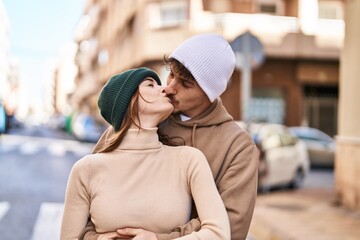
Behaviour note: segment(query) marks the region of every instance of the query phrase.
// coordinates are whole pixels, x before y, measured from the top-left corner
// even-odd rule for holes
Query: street
[[[83,156],[91,151],[93,144],[84,143],[80,143],[63,134],[57,134],[49,129],[37,128],[30,131],[17,132],[16,134],[29,134],[38,136],[8,135],[2,135],[0,138],[0,239],[12,240],[21,239],[30,239],[34,240],[47,239],[58,239],[59,229],[67,179],[71,168],[74,163]]]
[[[83,143],[73,140],[72,137],[62,132],[58,132],[45,127],[35,127],[30,129],[25,129],[13,131],[6,135],[1,135],[0,140],[0,239],[12,240],[25,239],[33,240],[58,239],[65,191],[67,179],[72,165],[79,159],[86,154],[90,153],[94,145],[91,143]],[[333,174],[332,169],[313,169],[305,181],[304,188],[325,188],[329,189],[333,187]]]

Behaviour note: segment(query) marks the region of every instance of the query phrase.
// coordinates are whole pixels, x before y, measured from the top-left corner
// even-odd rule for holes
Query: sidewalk
[[[251,240],[360,240],[360,211],[352,211],[336,204],[336,200],[334,191],[330,189],[301,189],[296,191],[283,191],[273,192],[266,194],[260,194],[259,193],[249,234]]]

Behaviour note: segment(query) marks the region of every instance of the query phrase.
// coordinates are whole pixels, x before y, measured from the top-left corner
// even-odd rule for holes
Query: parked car
[[[259,191],[269,190],[278,187],[283,187],[298,188],[302,186],[305,178],[309,171],[309,161],[308,154],[305,143],[290,133],[286,126],[277,124],[250,124],[246,129],[252,134],[254,141],[260,150],[261,153],[259,167]]]
[[[7,122],[6,123],[7,119],[5,109],[2,103],[0,101],[0,134],[2,134],[6,132]]]
[[[65,131],[65,128],[66,116],[62,114],[56,114],[52,116],[47,123],[47,125],[51,128],[56,130],[60,130]]]
[[[295,135],[306,143],[310,160],[311,166],[320,167],[333,167],[334,163],[335,150],[336,148],[335,140],[331,137],[318,129],[307,127],[290,127],[289,130]]]
[[[72,125],[72,132],[75,138],[80,141],[96,143],[102,134],[106,129],[106,127],[96,122],[94,118],[88,115],[81,113],[79,113],[74,117]]]

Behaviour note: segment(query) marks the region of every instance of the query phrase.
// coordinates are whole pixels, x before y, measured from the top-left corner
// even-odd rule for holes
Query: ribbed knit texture
[[[169,57],[176,59],[186,67],[192,74],[202,89],[206,94],[212,103],[217,98],[225,91],[228,82],[234,70],[236,61],[234,53],[230,45],[221,35],[215,34],[199,34],[201,35],[196,35],[190,38],[180,45]]]
[[[132,96],[140,84],[145,78],[150,77],[156,80],[156,82],[161,86],[161,81],[156,73],[148,68],[142,67],[143,68],[131,69],[111,77],[103,88],[99,96],[98,102],[98,106],[103,117],[110,125],[112,125],[115,131],[118,131],[121,125]]]
[[[228,113],[220,100],[214,102],[210,108],[197,117],[186,121],[182,121],[176,116],[170,116],[167,120],[161,124],[160,133],[172,138],[184,140],[185,145],[191,145],[196,147],[204,153],[210,165],[218,189],[221,194],[223,202],[228,210],[228,214],[231,225],[231,239],[246,239],[250,225],[257,196],[257,187],[259,156],[259,152],[249,133],[239,127],[233,120],[232,116]],[[98,142],[93,151],[96,152],[105,146],[106,139],[110,139],[113,134],[113,130],[109,127]],[[188,233],[197,230],[194,218],[191,222],[181,227],[181,233]],[[173,239],[180,236],[179,232],[173,231],[169,239],[170,234],[157,234],[157,239],[162,240]]]
[[[182,239],[187,240],[211,240],[230,239],[230,230],[228,217],[225,208],[216,188],[209,166],[202,152],[194,148],[185,146],[173,147],[163,145],[158,141],[157,128],[150,129],[130,129],[127,133],[117,149],[112,152],[88,155],[76,162],[71,171],[66,192],[64,211],[61,230],[61,240],[76,239],[84,227],[90,215],[97,232],[105,232],[114,231],[118,228],[127,227],[143,228],[156,233],[168,233],[178,226],[185,224],[189,219],[191,209],[192,197],[196,204],[201,221],[201,229],[190,234]]]

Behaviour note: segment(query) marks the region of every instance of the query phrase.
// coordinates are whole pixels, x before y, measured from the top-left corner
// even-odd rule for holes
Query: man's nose
[[[164,90],[166,91],[164,92],[168,95],[172,95],[176,94],[176,91],[172,84],[171,83],[167,85]]]
[[[165,89],[165,93],[168,95],[176,95],[178,91],[174,87],[174,86],[170,84],[166,86]]]

